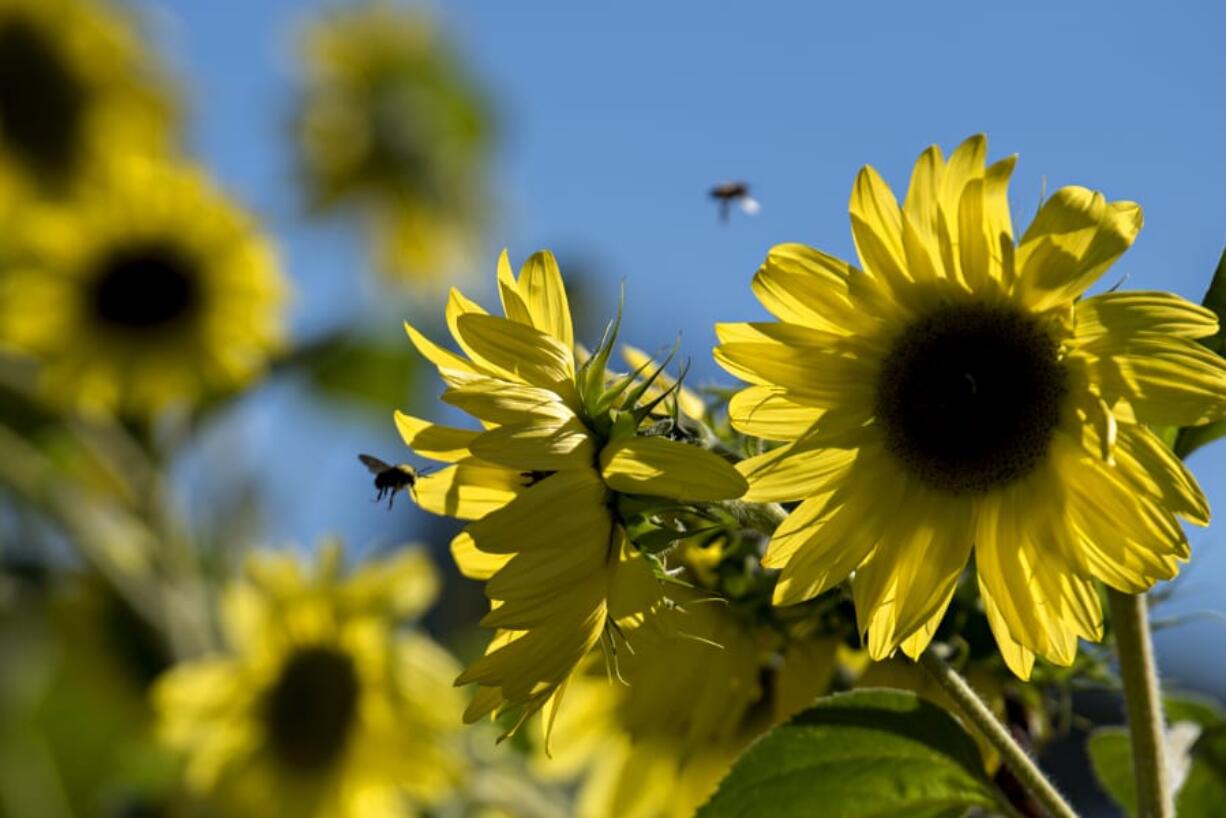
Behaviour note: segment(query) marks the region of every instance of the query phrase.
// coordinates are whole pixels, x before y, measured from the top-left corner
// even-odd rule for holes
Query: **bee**
[[[740,181],[721,182],[709,190],[710,197],[718,201],[721,222],[727,222],[732,203],[738,203],[742,211],[750,215],[757,214],[761,208],[759,202],[751,196],[748,183]]]
[[[401,490],[407,490],[412,493],[416,482],[420,475],[418,471],[406,464],[391,465],[373,456],[366,454],[359,454],[358,458],[375,477],[373,482],[377,491],[376,502],[380,501],[386,496],[388,500],[388,509],[392,507],[395,495]]]

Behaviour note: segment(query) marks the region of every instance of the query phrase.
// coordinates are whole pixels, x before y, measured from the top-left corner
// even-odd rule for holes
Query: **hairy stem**
[[[1145,596],[1127,594],[1108,588],[1108,596],[1125,698],[1135,775],[1139,818],[1172,818],[1174,813],[1164,754],[1164,724],[1149,626]]]
[[[1038,767],[1036,763],[1014,739],[1009,732],[963,678],[930,648],[921,655],[919,662],[933,679],[954,702],[958,711],[999,753],[1004,764],[1053,818],[1076,818],[1076,814]]]

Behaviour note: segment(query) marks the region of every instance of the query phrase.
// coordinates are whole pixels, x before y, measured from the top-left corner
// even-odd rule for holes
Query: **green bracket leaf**
[[[986,778],[978,748],[955,719],[939,707],[903,690],[867,689],[827,697],[758,740],[740,757],[709,802],[698,811],[698,818],[744,818],[766,814],[775,818],[807,818],[816,814],[834,818],[954,818],[973,806],[989,810],[1000,809],[1000,797]]]
[[[1220,259],[1209,287],[1202,301],[1202,305],[1213,311],[1219,318],[1219,329],[1215,335],[1201,340],[1202,344],[1220,355],[1226,354],[1226,249]],[[1226,420],[1220,420],[1203,426],[1182,428],[1179,432],[1172,450],[1181,458],[1185,458],[1198,449],[1226,435]]]

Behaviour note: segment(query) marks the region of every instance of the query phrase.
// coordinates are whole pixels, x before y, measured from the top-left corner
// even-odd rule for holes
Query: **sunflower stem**
[[[958,711],[999,753],[1004,764],[1053,818],[1076,818],[1076,814],[1023,748],[1017,743],[1008,730],[968,684],[964,678],[930,648],[921,655],[919,662],[933,679],[952,700]]]
[[[1138,818],[1172,818],[1174,811],[1164,755],[1164,722],[1147,612],[1146,597],[1108,589],[1108,597],[1124,692],[1137,792]]]

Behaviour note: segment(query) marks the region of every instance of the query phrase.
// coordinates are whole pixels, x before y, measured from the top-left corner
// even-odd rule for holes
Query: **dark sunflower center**
[[[93,306],[97,317],[105,323],[122,329],[143,330],[160,328],[174,323],[194,310],[200,297],[197,266],[181,252],[170,246],[153,244],[117,250],[104,259],[96,276],[93,294]]]
[[[355,667],[350,656],[330,648],[314,647],[297,650],[287,661],[278,680],[268,694],[265,713],[267,734],[276,757],[288,767],[303,772],[317,772],[332,763],[342,751],[357,712],[359,683]]]
[[[877,417],[885,433],[889,449],[918,477],[931,486],[954,493],[983,492],[1028,474],[1044,458],[1059,419],[1066,384],[1056,341],[1031,317],[1010,307],[964,305],[946,307],[915,322],[902,333],[884,362],[877,391]]]
[[[57,182],[71,171],[77,158],[77,149],[87,101],[87,90],[53,43],[34,25],[18,16],[0,17],[0,136],[4,144],[46,181]]]

